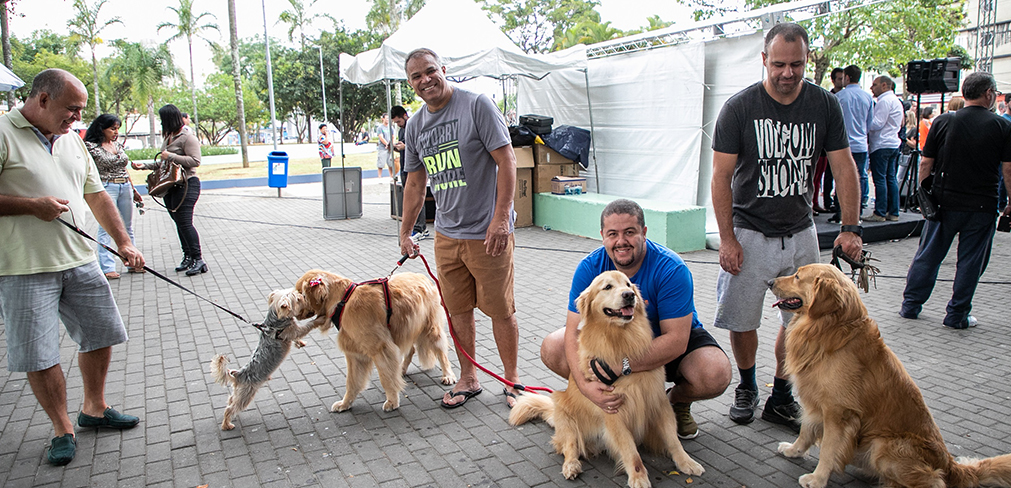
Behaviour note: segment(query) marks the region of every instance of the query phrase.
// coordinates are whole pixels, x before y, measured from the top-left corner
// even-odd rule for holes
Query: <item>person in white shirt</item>
[[[870,222],[898,221],[899,193],[897,178],[897,169],[900,152],[901,141],[898,134],[903,121],[903,107],[894,92],[894,82],[889,76],[879,76],[871,83],[871,92],[877,99],[872,111],[873,117],[868,130],[869,159],[871,172],[875,190],[875,203],[873,212],[861,219]]]

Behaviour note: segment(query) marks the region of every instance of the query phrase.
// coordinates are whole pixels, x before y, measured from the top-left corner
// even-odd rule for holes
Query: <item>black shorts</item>
[[[665,365],[665,381],[671,383],[678,383],[683,377],[679,372],[680,363],[688,354],[703,347],[716,347],[722,350],[715,338],[711,336],[708,331],[701,327],[691,329],[689,341],[684,353]]]

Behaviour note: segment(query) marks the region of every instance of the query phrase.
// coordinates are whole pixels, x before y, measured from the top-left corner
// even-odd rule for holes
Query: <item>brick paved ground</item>
[[[0,486],[241,486],[449,486],[625,486],[626,476],[614,474],[612,461],[604,455],[583,464],[586,471],[573,483],[560,476],[561,458],[548,447],[552,430],[543,423],[510,428],[500,385],[482,375],[485,392],[460,409],[449,411],[437,406],[444,389],[435,373],[411,368],[401,409],[387,414],[380,409],[384,399],[376,378],[349,412],[334,415],[327,409],[344,391],[344,360],[331,339],[313,334],[306,349],[294,351],[228,433],[218,430],[228,391],[212,381],[207,364],[215,353],[228,353],[234,367],[245,364],[258,339],[255,332],[224,313],[151,276],[126,274],[112,285],[132,340],[115,348],[106,397],[116,407],[143,418],[139,427],[125,432],[78,430],[78,457],[68,467],[56,468],[45,464],[45,448],[52,434],[50,423],[32,395],[24,374],[6,371],[6,346],[0,347]],[[362,281],[388,274],[397,258],[396,221],[389,218],[387,186],[366,181],[364,218],[346,221],[323,221],[319,184],[291,187],[280,200],[273,189],[217,190],[202,194],[195,217],[211,273],[179,280],[254,321],[264,317],[268,291],[290,286],[305,270],[319,266]],[[916,246],[915,239],[867,246],[882,263],[876,290],[862,296],[883,335],[917,381],[954,454],[986,457],[1011,451],[1009,393],[1008,284],[982,284],[976,294],[974,313],[982,325],[964,332],[940,327],[951,282],[940,282],[919,321],[896,316],[906,269]],[[683,445],[708,470],[704,475],[686,479],[667,458],[645,457],[655,486],[790,487],[815,465],[815,459],[788,460],[775,453],[776,443],[794,438],[788,431],[760,420],[748,426],[736,426],[727,416],[733,385],[723,396],[693,406],[703,434]],[[516,297],[521,334],[520,367],[524,382],[559,388],[565,384],[546,371],[537,358],[541,337],[563,324],[569,281],[577,261],[600,243],[533,227],[516,231]],[[138,245],[154,269],[170,270],[181,259],[174,227],[165,211],[153,209],[135,220]],[[716,252],[685,253],[696,282],[696,304],[704,324],[711,324],[715,308]],[[770,307],[762,322],[758,370],[764,400],[770,389],[775,315]],[[73,341],[64,336],[61,347],[72,416],[76,416],[83,395]],[[998,234],[985,282],[1011,282],[1011,236]],[[479,315],[478,359],[494,370],[501,370],[487,318]],[[864,487],[873,485],[852,470],[833,476],[831,486]],[[954,259],[943,265],[940,280],[953,277]],[[726,332],[710,329],[723,346],[730,349]],[[424,273],[421,262],[412,261],[404,269]]]

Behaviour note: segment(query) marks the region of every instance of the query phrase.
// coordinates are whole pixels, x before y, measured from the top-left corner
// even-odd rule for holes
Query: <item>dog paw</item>
[[[574,480],[582,471],[581,463],[578,459],[574,461],[564,461],[562,468],[562,473],[565,478],[569,480]]]
[[[345,405],[343,401],[338,401],[333,404],[331,408],[331,412],[340,413],[346,411],[350,409],[350,403]]]
[[[696,476],[701,475],[706,471],[701,464],[689,458],[681,462],[674,460],[678,470],[683,473],[687,475],[692,475]]]
[[[824,488],[827,484],[827,479],[821,479],[814,474],[810,473],[802,476],[798,480],[800,485],[804,488]]]
[[[232,430],[236,427],[233,423],[226,421],[224,422],[223,422],[221,426],[221,430],[226,431]]]
[[[440,382],[444,385],[452,385],[457,382],[457,378],[454,373],[450,371],[449,373],[443,375]]]
[[[390,412],[399,408],[399,402],[393,402],[389,400],[388,400],[384,402],[383,409],[386,412]]]
[[[308,344],[303,340],[297,340],[293,343],[296,348],[300,349],[306,346]]]
[[[794,447],[794,444],[786,442],[780,442],[777,448],[778,452],[789,458],[801,458],[805,456],[807,452],[802,452],[798,449]]]
[[[628,488],[651,488],[651,483],[647,474],[645,473],[641,473],[634,477],[630,476],[628,480]]]

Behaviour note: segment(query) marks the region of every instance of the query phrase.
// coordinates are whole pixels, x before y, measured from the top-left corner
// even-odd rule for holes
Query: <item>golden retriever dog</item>
[[[615,395],[624,395],[624,402],[616,414],[606,414],[582,394],[571,376],[566,390],[547,395],[522,394],[509,415],[509,424],[516,426],[540,416],[556,429],[552,441],[555,451],[564,456],[562,472],[566,479],[575,479],[582,471],[580,456],[590,457],[605,448],[617,464],[617,469],[625,468],[630,488],[650,487],[651,483],[636,446],[642,444],[654,451],[670,455],[679,470],[687,474],[700,475],[705,470],[685,452],[677,436],[675,416],[664,392],[664,371],[663,367],[619,377],[613,384]],[[578,341],[581,369],[572,373],[594,378],[589,363],[596,358],[619,371],[623,358],[638,359],[647,353],[653,338],[644,303],[638,290],[622,272],[610,271],[597,276],[576,301],[582,320]]]
[[[416,273],[400,273],[391,277],[388,281],[392,311],[387,326],[387,311],[383,288],[379,285],[359,285],[353,292],[343,309],[336,342],[347,358],[346,391],[343,399],[331,405],[331,412],[342,412],[349,409],[353,401],[367,386],[374,364],[386,396],[383,410],[388,412],[399,408],[401,391],[407,386],[403,378],[416,351],[423,369],[432,369],[438,361],[442,371],[441,384],[452,385],[457,379],[448,360],[444,317],[437,288],[427,277]],[[323,270],[309,270],[296,283],[295,288],[306,297],[308,308],[307,315],[316,315],[312,327],[327,331],[332,325],[331,318],[352,280]]]
[[[786,367],[804,410],[801,430],[795,442],[779,444],[778,451],[791,458],[803,457],[813,445],[820,444],[819,460],[815,472],[799,477],[799,484],[806,488],[825,487],[832,472],[842,471],[847,464],[853,464],[879,478],[883,486],[926,488],[992,486],[1011,487],[1011,454],[980,460],[956,460],[949,452],[919,390],[897,357],[883,341],[876,323],[870,318],[854,283],[834,266],[823,264],[812,264],[800,268],[796,274],[769,281],[778,300],[774,305],[795,314],[787,329],[786,348]]]
[[[272,291],[268,297],[268,315],[261,326],[259,343],[249,362],[241,370],[227,370],[227,356],[220,354],[215,356],[210,364],[210,368],[217,383],[231,387],[232,392],[228,399],[221,426],[221,430],[232,430],[235,426],[230,420],[250,404],[259,388],[269,379],[271,374],[279,367],[290,351],[291,346],[301,347],[305,344],[299,339],[307,334],[312,328],[298,325],[295,318],[304,313],[306,302],[304,296],[293,289]]]

